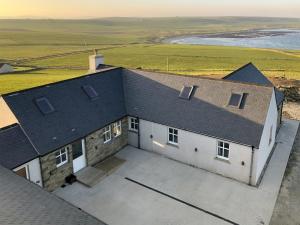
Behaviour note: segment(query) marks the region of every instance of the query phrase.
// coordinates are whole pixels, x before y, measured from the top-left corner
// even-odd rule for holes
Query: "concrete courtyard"
[[[161,225],[232,224],[251,225],[260,224],[269,224],[285,170],[295,137],[299,122],[285,119],[277,138],[277,145],[259,188],[249,186],[240,182],[174,161],[159,155],[141,150],[128,146],[119,152],[116,156],[127,161],[116,171],[91,188],[78,183],[57,189],[54,193],[62,198],[110,225]]]

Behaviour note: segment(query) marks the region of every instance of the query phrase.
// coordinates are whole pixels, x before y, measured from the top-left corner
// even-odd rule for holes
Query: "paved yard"
[[[265,175],[259,188],[251,187],[245,184],[199,169],[188,166],[155,154],[133,148],[128,146],[116,155],[126,161],[119,169],[92,188],[88,188],[78,183],[56,190],[57,195],[97,217],[110,225],[159,225],[228,224],[254,225],[259,224],[269,224],[289,155],[299,122],[287,120],[284,124],[278,136],[278,143]]]
[[[300,129],[298,129],[297,137],[296,137],[292,152],[285,174],[280,191],[275,207],[271,221],[270,225],[300,225],[300,165]]]

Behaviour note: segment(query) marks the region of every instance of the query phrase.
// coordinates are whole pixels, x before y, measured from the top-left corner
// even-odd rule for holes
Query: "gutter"
[[[252,175],[253,177],[253,171],[252,173],[253,169],[253,165],[254,153],[255,149],[254,151],[254,146],[250,147],[252,148],[251,151],[251,158],[250,167],[249,180],[248,184],[251,185]]]

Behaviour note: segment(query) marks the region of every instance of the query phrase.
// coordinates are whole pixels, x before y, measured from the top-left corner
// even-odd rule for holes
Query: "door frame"
[[[82,156],[79,157],[75,159],[72,159],[73,171],[73,173],[75,173],[86,167],[87,165],[86,149],[85,144],[85,139],[82,139],[80,140],[81,142]],[[83,160],[83,165],[79,170],[78,168],[75,172],[74,162],[75,164],[77,159],[78,162],[79,160]],[[82,157],[84,158],[81,158]]]

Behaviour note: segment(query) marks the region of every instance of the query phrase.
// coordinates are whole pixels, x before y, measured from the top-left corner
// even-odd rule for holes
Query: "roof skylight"
[[[231,106],[238,108],[241,108],[242,105],[244,105],[245,98],[246,94],[244,93],[232,93],[229,101],[228,105]]]
[[[183,86],[179,95],[180,98],[184,99],[189,100],[193,91],[194,87],[195,86]]]
[[[35,101],[36,104],[39,109],[44,115],[49,114],[55,111],[55,110],[53,106],[50,102],[46,97],[40,97],[42,98],[37,98]]]
[[[82,86],[82,87],[84,91],[88,96],[91,100],[93,100],[97,98],[98,96],[98,94],[96,90],[90,85],[86,85]]]

